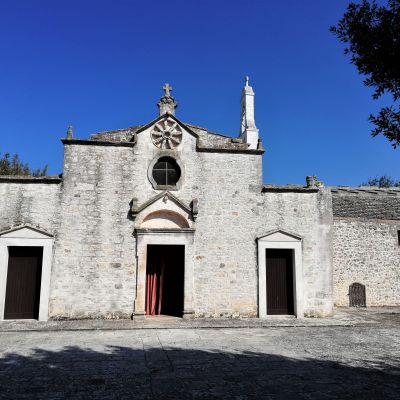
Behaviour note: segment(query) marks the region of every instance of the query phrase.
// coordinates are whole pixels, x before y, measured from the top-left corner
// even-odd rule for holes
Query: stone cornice
[[[164,228],[160,229],[140,228],[136,228],[135,231],[136,235],[155,234],[163,234],[161,233],[169,234],[173,233],[178,234],[194,234],[196,229],[192,228],[168,228],[170,229]]]
[[[0,176],[0,183],[37,183],[54,184],[58,184],[62,182],[62,177],[56,176],[44,176],[40,177],[26,176],[12,176],[6,175],[8,176]]]
[[[264,154],[265,150],[249,149],[239,149],[220,147],[221,148],[216,147],[210,148],[206,147],[202,147],[196,146],[196,150],[199,152],[220,153],[224,153],[243,154],[256,155],[260,155]]]
[[[78,139],[65,139],[67,138],[61,139],[61,140],[64,145],[81,145],[102,146],[123,147],[127,147],[131,148],[135,146],[135,142],[126,142],[104,141],[94,140]]]
[[[262,192],[294,192],[311,193],[315,193],[319,192],[319,188],[311,188],[300,186],[282,185],[264,185],[262,189]]]

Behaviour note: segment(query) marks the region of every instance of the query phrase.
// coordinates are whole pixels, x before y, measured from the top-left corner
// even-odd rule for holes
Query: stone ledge
[[[103,146],[124,147],[129,147],[131,148],[135,146],[135,143],[131,142],[124,142],[108,141],[96,140],[76,139],[61,139],[61,142],[65,145],[82,145]]]
[[[40,177],[28,176],[17,176],[3,175],[5,176],[0,176],[0,183],[39,183],[54,184],[58,184],[62,182],[62,177],[60,176],[44,176]]]
[[[392,195],[393,196],[400,196],[400,188],[394,187],[388,188],[368,187],[364,186],[360,187],[339,186],[337,187],[331,187],[331,191],[333,195],[363,195],[367,196],[369,195],[388,196]]]
[[[298,192],[311,193],[315,193],[319,192],[319,188],[311,188],[300,185],[271,185],[267,184],[269,185],[263,185],[262,192]]]
[[[228,153],[241,154],[260,155],[264,154],[265,150],[247,149],[241,149],[225,147],[201,147],[197,146],[196,149],[199,152],[221,153]]]

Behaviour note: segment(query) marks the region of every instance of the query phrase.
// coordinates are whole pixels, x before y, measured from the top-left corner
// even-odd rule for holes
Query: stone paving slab
[[[313,400],[326,399],[341,399],[398,400],[400,391],[400,330],[397,315],[376,313],[374,323],[346,326],[272,327],[268,328],[150,329],[125,330],[39,331],[0,332],[0,399],[89,399],[192,399],[232,399],[237,400],[260,399],[282,400],[303,399]]]
[[[13,331],[59,331],[68,330],[72,331],[87,330],[125,330],[148,329],[186,329],[201,328],[205,329],[228,328],[297,327],[318,327],[353,326],[363,324],[370,324],[379,323],[385,318],[392,321],[400,317],[400,307],[381,308],[355,309],[344,308],[336,309],[334,317],[328,318],[304,318],[298,319],[294,317],[271,317],[266,319],[250,318],[241,319],[237,318],[223,319],[210,318],[200,319],[185,319],[169,317],[136,317],[132,320],[74,320],[39,322],[31,320],[5,321],[0,322],[0,332]]]

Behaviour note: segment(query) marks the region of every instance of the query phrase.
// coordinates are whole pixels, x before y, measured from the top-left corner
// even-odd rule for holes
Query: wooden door
[[[21,247],[9,247],[9,256],[4,316],[5,319],[38,319],[39,311],[40,293],[43,247]]]
[[[267,298],[267,315],[287,315],[294,314],[293,278],[293,251],[290,249],[266,249],[266,276]]]
[[[354,283],[349,286],[349,306],[352,307],[366,307],[366,294],[365,285],[363,285],[359,283]]]

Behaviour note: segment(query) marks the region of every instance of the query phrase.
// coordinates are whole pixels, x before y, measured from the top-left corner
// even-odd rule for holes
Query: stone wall
[[[400,249],[398,233],[400,229],[400,191],[394,190],[378,190],[366,191],[355,188],[338,190],[333,188],[334,232],[333,248],[334,260],[334,301],[337,306],[349,306],[348,290],[350,284],[357,282],[365,285],[367,306],[391,306],[400,305]]]
[[[331,247],[332,237],[332,205],[330,189],[320,189],[316,191],[296,190],[280,192],[276,189],[270,187],[267,192],[263,194],[263,205],[259,211],[260,215],[254,222],[254,230],[261,234],[274,229],[281,229],[302,236],[303,268],[303,276],[304,312],[305,316],[327,316],[332,314],[333,310],[332,291],[332,251]]]
[[[187,206],[194,198],[198,199],[199,213],[195,224],[194,245],[194,310],[196,316],[257,316],[257,237],[277,228],[296,233],[303,237],[305,307],[306,315],[329,315],[332,310],[332,293],[330,248],[332,216],[329,190],[296,193],[269,191],[263,193],[261,155],[229,152],[196,152],[196,137],[185,131],[182,142],[172,153],[183,165],[182,184],[179,190],[172,193]],[[139,228],[129,216],[129,201],[136,197],[138,207],[158,194],[160,190],[154,190],[148,178],[148,167],[160,151],[152,144],[148,130],[138,133],[137,143],[132,147],[117,144],[106,146],[66,140],[63,181],[60,211],[60,225],[55,245],[50,306],[50,313],[52,318],[79,317],[125,318],[130,316],[134,307],[137,271],[135,228]]]
[[[128,318],[131,314],[135,291],[135,245],[132,222],[129,218],[129,202],[137,189],[135,156],[131,147],[113,147],[67,144],[64,148],[63,192],[61,196],[60,213],[60,222],[55,247],[51,283],[50,318],[117,318],[121,317]]]
[[[180,188],[172,193],[187,207],[193,199],[198,199],[198,217],[193,226],[195,230],[193,244],[193,275],[194,289],[193,308],[196,316],[258,316],[258,298],[257,238],[272,230],[279,229],[302,236],[304,311],[308,316],[323,316],[332,314],[332,266],[331,249],[332,207],[329,189],[282,188],[262,185],[262,157],[260,152],[246,152],[242,143],[199,149],[196,135],[184,130],[182,144],[168,153],[179,159],[183,168]],[[148,167],[161,152],[151,141],[149,128],[137,134],[137,144],[64,140],[64,166],[62,184],[29,183],[19,184],[12,183],[0,184],[0,191],[3,201],[0,206],[1,225],[5,230],[12,225],[28,223],[55,233],[49,312],[51,318],[129,318],[134,309],[137,278],[137,247],[135,229],[140,227],[130,214],[130,201],[135,197],[138,208],[161,192],[154,189],[148,178]]]
[[[40,228],[50,233],[55,234],[58,221],[57,212],[61,187],[61,181],[56,179],[42,179],[10,178],[0,177],[0,231],[4,231],[14,226],[29,224]]]

